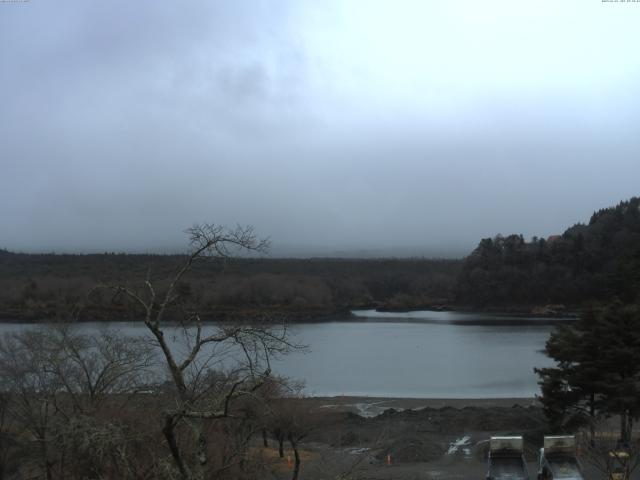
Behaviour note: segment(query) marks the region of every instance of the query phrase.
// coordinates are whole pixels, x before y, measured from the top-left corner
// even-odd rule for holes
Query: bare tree
[[[78,433],[89,425],[102,425],[101,429],[113,431],[118,428],[117,419],[101,420],[99,415],[107,406],[135,392],[151,361],[151,352],[134,338],[126,338],[105,328],[93,335],[79,333],[75,325],[63,324],[22,331],[6,335],[0,341],[0,375],[3,393],[10,399],[7,413],[14,427],[18,427],[27,434],[27,442],[35,446],[36,457],[21,463],[39,465],[39,470],[46,479],[68,477],[71,471],[78,473],[78,465],[91,463],[86,451],[80,452],[76,448],[73,453],[68,447],[82,441]],[[96,436],[91,443],[92,447],[99,447]]]
[[[75,410],[85,414],[90,414],[99,410],[107,399],[113,401],[119,398],[126,402],[126,397],[135,393],[149,383],[153,383],[153,373],[151,369],[154,363],[155,355],[152,348],[144,338],[123,335],[108,328],[102,328],[94,335],[77,333],[77,324],[59,324],[49,328],[46,332],[47,354],[44,367],[59,379],[61,390],[66,393]]]
[[[153,283],[150,274],[140,285],[134,286],[124,284],[104,285],[118,296],[123,295],[141,310],[144,323],[162,354],[172,388],[167,393],[172,395],[171,406],[164,413],[162,432],[180,477],[186,480],[199,480],[217,473],[229,470],[242,460],[224,459],[216,466],[212,465],[211,454],[207,441],[206,427],[212,422],[236,417],[239,413],[234,411],[234,401],[243,397],[254,396],[271,374],[270,358],[274,355],[284,354],[297,347],[288,340],[286,325],[259,319],[243,320],[239,323],[204,325],[196,306],[182,312],[177,324],[169,322],[166,317],[176,314],[180,298],[179,285],[196,263],[206,258],[226,258],[245,251],[262,253],[268,248],[268,241],[258,238],[251,227],[230,229],[212,224],[202,224],[187,229],[192,249],[163,290]]]
[[[51,440],[50,436],[51,426],[51,420],[56,411],[56,393],[61,385],[58,378],[45,368],[46,360],[46,337],[35,330],[5,336],[0,342],[0,375],[3,380],[3,392],[10,394],[12,402],[11,412],[15,422],[21,426],[33,441],[35,447],[34,451],[36,458],[30,459],[38,464],[47,479],[53,478],[53,462],[50,451]]]
[[[299,449],[300,442],[309,435],[315,425],[315,417],[310,411],[309,404],[305,402],[302,393],[301,385],[292,384],[284,386],[288,391],[272,401],[270,406],[269,419],[270,429],[274,436],[278,442],[280,458],[284,457],[284,441],[287,440],[294,454],[294,464],[292,480],[297,480],[299,475],[301,464],[301,457]]]

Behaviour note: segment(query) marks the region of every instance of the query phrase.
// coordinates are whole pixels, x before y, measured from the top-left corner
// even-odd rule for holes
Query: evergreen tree
[[[572,326],[560,326],[552,333],[546,345],[545,353],[557,363],[556,367],[535,369],[540,377],[541,399],[546,414],[552,427],[557,430],[572,428],[579,424],[592,424],[597,415],[620,415],[620,441],[628,444],[633,420],[640,417],[640,311],[638,307],[615,304],[603,309],[590,311]]]
[[[496,236],[492,239],[483,239],[478,246],[464,261],[456,286],[457,302],[493,306],[504,305],[559,304],[582,305],[591,301],[609,302],[616,298],[629,303],[640,302],[640,197],[635,197],[616,206],[595,212],[587,225],[577,224],[569,228],[560,236],[551,236],[548,241],[534,237],[531,242],[525,242],[521,235]]]

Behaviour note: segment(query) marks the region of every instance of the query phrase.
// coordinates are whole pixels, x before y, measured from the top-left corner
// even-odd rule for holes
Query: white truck
[[[581,464],[576,456],[576,444],[574,436],[545,436],[543,446],[540,450],[539,454],[538,471],[538,480],[584,480]]]
[[[490,448],[488,458],[488,470],[486,480],[529,480],[528,470],[524,456],[524,444],[522,436],[497,436],[490,439]]]

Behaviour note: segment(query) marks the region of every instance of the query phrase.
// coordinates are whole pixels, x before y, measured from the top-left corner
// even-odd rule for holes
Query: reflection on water
[[[307,393],[311,395],[363,395],[389,397],[475,398],[492,397],[517,397],[532,396],[538,393],[537,380],[532,368],[551,365],[550,361],[540,352],[552,328],[546,321],[518,323],[521,319],[506,316],[453,312],[428,312],[384,313],[358,310],[353,317],[331,322],[304,324],[296,324],[290,329],[295,341],[309,346],[308,353],[295,353],[274,362],[274,373],[305,380]],[[147,334],[144,326],[138,322],[112,323],[112,327],[132,336]],[[0,332],[8,332],[27,328],[25,324],[2,324]],[[101,325],[88,323],[80,326],[89,332],[97,330]]]

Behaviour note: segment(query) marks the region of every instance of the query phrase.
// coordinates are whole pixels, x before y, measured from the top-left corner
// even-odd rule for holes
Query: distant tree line
[[[194,265],[190,278],[181,280],[177,290],[184,304],[197,303],[206,319],[223,318],[245,312],[250,315],[259,310],[286,314],[293,318],[314,318],[343,311],[355,307],[370,307],[413,308],[450,302],[461,260],[407,259],[302,259],[231,258]],[[101,282],[126,282],[131,276],[144,277],[149,271],[154,281],[165,284],[185,259],[185,255],[148,255],[96,254],[88,255],[20,254],[0,251],[0,318],[42,320],[66,315],[67,305],[72,304]],[[84,310],[83,319],[96,320],[117,317],[118,312],[123,320],[134,314],[129,299],[119,297],[115,303],[105,292],[92,296],[92,303]]]
[[[482,239],[477,248],[465,259],[455,288],[457,301],[464,304],[497,306],[503,305],[552,304],[580,305],[587,302],[617,299],[623,302],[636,302],[640,295],[640,198],[634,197],[615,206],[595,212],[587,225],[577,224],[567,230],[561,235],[527,241],[520,235],[499,236]]]

